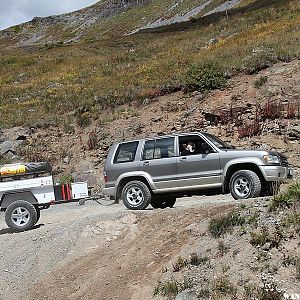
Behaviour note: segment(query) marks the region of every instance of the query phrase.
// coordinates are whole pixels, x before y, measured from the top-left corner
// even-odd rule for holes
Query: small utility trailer
[[[40,210],[49,208],[52,205],[73,202],[84,201],[89,199],[88,187],[86,182],[73,183],[69,185],[54,185],[51,173],[51,166],[47,163],[27,163],[23,164],[17,164],[0,166],[0,210],[5,212],[5,220],[7,225],[15,232],[25,231],[33,228],[35,224],[39,221],[40,215]]]

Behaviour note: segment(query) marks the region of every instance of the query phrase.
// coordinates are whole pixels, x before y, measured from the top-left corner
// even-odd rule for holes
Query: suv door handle
[[[189,159],[186,157],[182,157],[181,156],[180,161],[185,162]]]
[[[147,166],[151,164],[150,163],[149,161],[145,161],[144,163],[143,161],[143,166]]]

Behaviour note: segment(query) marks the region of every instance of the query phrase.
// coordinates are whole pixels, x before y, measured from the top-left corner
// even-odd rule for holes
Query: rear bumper
[[[287,182],[291,180],[293,177],[293,169],[287,166],[261,166],[261,170],[267,182],[274,181]]]
[[[110,198],[115,198],[116,192],[116,188],[114,187],[107,187],[106,189],[105,187],[102,191],[103,194],[112,197]]]

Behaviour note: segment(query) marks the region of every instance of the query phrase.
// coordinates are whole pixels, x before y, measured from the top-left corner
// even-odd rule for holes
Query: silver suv
[[[205,189],[220,189],[224,193],[230,192],[235,199],[245,199],[273,193],[278,184],[292,178],[293,172],[289,165],[286,157],[276,152],[253,150],[238,150],[228,145],[215,136],[202,132],[191,132],[193,133],[175,134],[129,141],[114,144],[110,149],[106,162],[104,172],[105,183],[104,194],[108,195],[117,200],[122,199],[125,206],[132,210],[144,209],[150,204],[155,208],[173,207],[177,198],[186,195],[196,194]]]

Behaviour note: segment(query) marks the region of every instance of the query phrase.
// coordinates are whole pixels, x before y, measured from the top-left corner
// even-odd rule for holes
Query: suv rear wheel
[[[146,184],[140,181],[132,181],[130,182],[129,182],[124,186],[122,190],[121,197],[125,206],[130,209],[133,210],[142,210],[146,208],[150,204],[151,200],[151,196],[152,196],[149,188]]]
[[[232,195],[234,199],[245,199],[252,198],[260,196],[261,190],[261,183],[260,179],[256,173],[250,170],[242,170],[234,173],[230,180],[229,188],[230,188],[231,195]]]
[[[163,209],[168,207],[172,208],[175,205],[176,201],[176,197],[170,197],[161,195],[161,196],[158,197],[158,196],[152,198],[151,203],[152,207],[155,208],[161,208]]]

